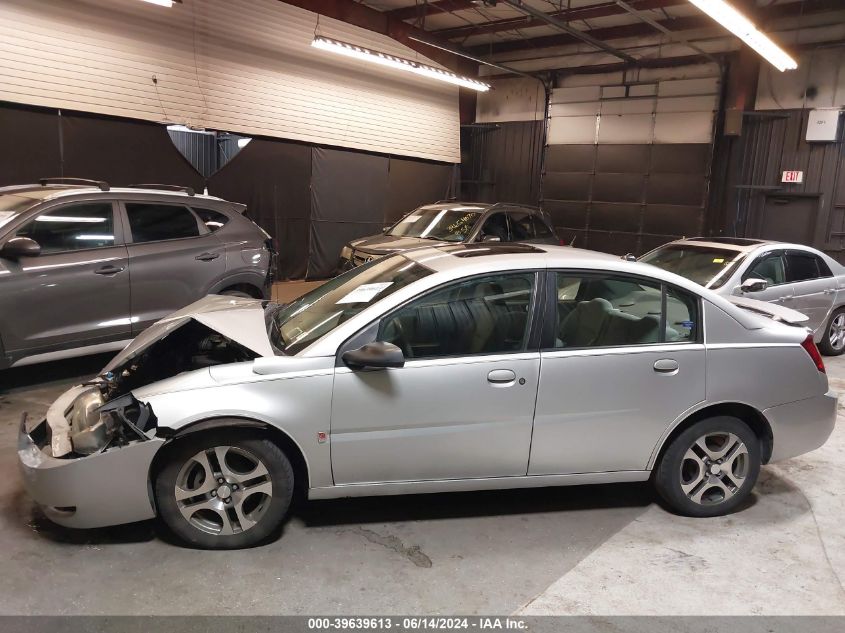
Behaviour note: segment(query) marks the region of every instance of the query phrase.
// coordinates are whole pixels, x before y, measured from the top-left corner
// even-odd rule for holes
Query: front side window
[[[384,257],[358,267],[333,279],[285,306],[272,305],[269,309],[268,326],[271,342],[278,352],[287,355],[297,354],[318,339],[367,308],[400,289],[431,274],[431,269],[398,255]]]
[[[762,279],[767,281],[769,287],[786,283],[786,273],[783,258],[781,252],[774,252],[762,256],[747,270],[743,276],[743,281],[751,278]]]
[[[512,212],[507,215],[509,215],[511,235],[511,240],[516,241],[529,240],[534,239],[535,235],[534,236],[533,218],[531,214],[526,212]]]
[[[548,238],[553,237],[553,233],[551,229],[541,217],[537,216],[533,216],[534,232],[536,238]]]
[[[410,303],[382,320],[379,327],[378,340],[392,343],[401,348],[406,358],[411,359],[505,353],[524,351],[527,345],[535,276],[533,272],[492,275],[469,279],[432,292]]]
[[[487,218],[484,223],[481,230],[480,235],[481,240],[492,238],[498,238],[498,241],[504,242],[509,241],[509,234],[507,216],[503,213],[496,213]]]
[[[788,252],[786,256],[787,270],[788,271],[787,278],[788,282],[797,282],[815,279],[823,276],[819,266],[820,259],[812,253]]]
[[[126,208],[133,241],[139,243],[194,237],[199,236],[199,229],[194,215],[187,207],[154,203],[126,203]]]
[[[557,315],[554,348],[569,349],[683,342],[698,341],[698,299],[692,294],[657,282],[622,276],[598,274],[575,274],[557,273]]]
[[[114,218],[112,204],[108,202],[102,203],[88,203],[65,206],[37,216],[17,231],[16,236],[31,238],[40,245],[42,254],[48,254],[87,249],[109,247],[115,245]]]
[[[429,208],[423,207],[412,212],[401,219],[387,231],[387,235],[398,237],[411,237],[458,243],[463,241],[468,237],[479,218],[483,209],[475,206],[462,206],[443,209],[435,207]]]
[[[745,255],[742,251],[735,250],[684,244],[668,244],[648,253],[639,260],[682,276],[698,284],[711,289],[719,288],[729,279],[735,268]]]

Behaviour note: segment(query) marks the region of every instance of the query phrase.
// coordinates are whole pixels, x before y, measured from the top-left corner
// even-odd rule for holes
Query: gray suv
[[[345,245],[341,251],[338,270],[342,272],[385,255],[400,253],[423,246],[437,246],[457,243],[496,242],[514,242],[556,245],[561,244],[549,219],[539,208],[512,203],[479,203],[443,201],[422,206],[405,215],[381,234],[354,240]]]
[[[195,195],[192,189],[162,185],[143,185],[113,189],[105,182],[70,179],[42,179],[40,184],[0,187],[0,369],[120,349],[140,332],[166,315],[210,293],[269,299],[274,253],[270,236],[242,214],[245,206],[209,196]]]

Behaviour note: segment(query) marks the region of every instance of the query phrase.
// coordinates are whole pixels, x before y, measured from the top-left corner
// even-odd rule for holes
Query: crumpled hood
[[[448,242],[414,237],[399,237],[381,234],[375,236],[354,240],[349,244],[353,249],[358,249],[376,254],[382,254],[394,252],[400,252],[416,248],[427,246],[435,246],[447,244]]]
[[[145,330],[110,361],[103,371],[111,371],[142,352],[153,344],[192,319],[262,356],[273,356],[274,352],[267,334],[262,300],[216,295],[209,295],[160,320]]]

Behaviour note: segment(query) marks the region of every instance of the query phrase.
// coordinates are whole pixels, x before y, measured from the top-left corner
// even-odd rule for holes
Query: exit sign
[[[803,171],[784,171],[782,177],[782,183],[803,183]]]

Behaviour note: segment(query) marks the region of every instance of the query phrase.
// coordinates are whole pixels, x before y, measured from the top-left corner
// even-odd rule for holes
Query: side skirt
[[[309,489],[308,498],[314,500],[350,497],[379,496],[507,489],[563,486],[647,481],[652,471],[616,471],[613,472],[555,475],[541,475],[468,479],[436,480],[397,482],[344,484]]]

